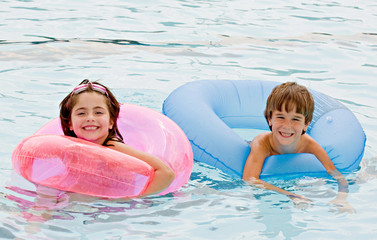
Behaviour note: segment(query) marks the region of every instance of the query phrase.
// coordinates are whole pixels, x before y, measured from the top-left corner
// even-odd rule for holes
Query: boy
[[[328,173],[338,181],[338,196],[331,202],[338,207],[340,211],[348,211],[353,212],[353,209],[346,200],[348,193],[348,183],[341,173],[337,170],[325,151],[315,140],[305,133],[313,116],[314,106],[314,102],[310,93],[305,87],[293,82],[287,82],[275,87],[268,98],[265,111],[265,117],[269,125],[271,132],[259,134],[250,144],[251,150],[245,164],[243,175],[243,180],[251,184],[264,189],[273,190],[289,197],[295,204],[304,203],[311,203],[311,200],[304,197],[287,191],[270,184],[260,179],[259,178],[265,159],[272,155],[295,153],[310,153],[315,155],[325,168]]]

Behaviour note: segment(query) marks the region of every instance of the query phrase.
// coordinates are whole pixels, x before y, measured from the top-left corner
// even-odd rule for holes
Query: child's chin
[[[89,137],[77,137],[79,138],[86,141],[94,143],[96,143],[97,139],[96,139]]]
[[[293,137],[288,137],[290,138],[284,137],[286,138],[281,138],[279,139],[279,143],[282,145],[291,145],[293,143],[294,139]]]

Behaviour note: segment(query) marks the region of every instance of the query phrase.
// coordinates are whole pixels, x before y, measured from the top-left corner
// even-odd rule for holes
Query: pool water
[[[114,0],[104,1],[39,1],[25,0],[21,1],[0,1],[0,104],[1,110],[0,167],[0,239],[316,239],[375,239],[377,232],[377,120],[376,82],[377,70],[377,4],[373,0],[357,1],[265,1],[219,0],[215,1],[197,0],[139,1]],[[99,80],[112,89],[119,101],[139,104],[160,111],[163,101],[171,91],[185,83],[203,79],[294,81],[334,97],[351,109],[363,126],[367,139],[364,157],[359,170],[346,176],[350,184],[349,202],[357,213],[339,212],[335,206],[327,204],[336,196],[337,185],[334,179],[302,176],[288,180],[270,179],[277,186],[308,197],[315,203],[308,208],[297,208],[285,196],[251,187],[240,180],[233,179],[213,167],[196,162],[189,182],[180,191],[164,196],[155,196],[127,201],[107,201],[76,194],[59,192],[41,187],[37,188],[12,171],[11,154],[18,142],[58,115],[58,105],[65,95],[84,78]],[[61,194],[57,204],[56,194]]]

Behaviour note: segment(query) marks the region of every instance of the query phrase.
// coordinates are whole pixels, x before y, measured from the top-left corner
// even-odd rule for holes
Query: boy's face
[[[283,145],[297,144],[300,139],[302,132],[307,130],[309,123],[305,124],[305,119],[304,115],[296,112],[296,108],[289,112],[286,112],[283,105],[282,111],[274,110],[272,113],[271,119],[268,120],[269,125],[272,127],[272,133],[275,140],[279,143]]]

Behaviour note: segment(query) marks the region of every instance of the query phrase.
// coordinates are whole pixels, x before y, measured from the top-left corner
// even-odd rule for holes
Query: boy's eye
[[[295,121],[299,121],[304,120],[304,117],[294,117],[293,120]]]

